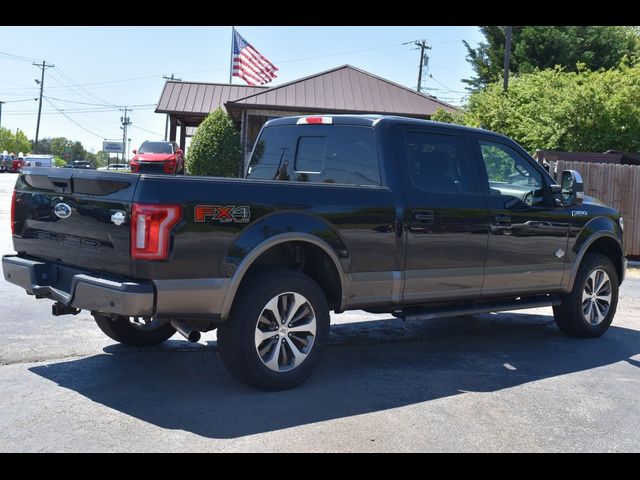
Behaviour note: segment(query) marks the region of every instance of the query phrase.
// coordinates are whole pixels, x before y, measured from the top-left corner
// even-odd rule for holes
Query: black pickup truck
[[[307,379],[328,336],[331,309],[337,313],[357,308],[412,320],[546,306],[552,306],[559,329],[571,336],[594,337],[602,335],[612,322],[626,268],[622,239],[623,221],[618,212],[584,195],[578,172],[564,171],[560,185],[519,146],[507,137],[482,130],[401,117],[336,115],[279,118],[266,123],[254,146],[245,179],[116,173],[60,169],[25,169],[18,178],[13,196],[11,223],[16,254],[3,256],[4,279],[25,289],[28,294],[53,300],[54,316],[90,310],[100,328],[115,341],[134,346],[156,345],[178,332],[195,342],[202,332],[218,328],[218,348],[225,366],[240,380],[264,389],[286,389]]]

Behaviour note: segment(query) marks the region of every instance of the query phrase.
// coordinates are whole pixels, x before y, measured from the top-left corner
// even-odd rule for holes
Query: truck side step
[[[535,308],[559,305],[560,301],[557,297],[540,297],[517,299],[513,301],[504,302],[478,303],[456,307],[427,309],[403,311],[395,315],[405,320],[425,320],[451,317],[510,310]]]

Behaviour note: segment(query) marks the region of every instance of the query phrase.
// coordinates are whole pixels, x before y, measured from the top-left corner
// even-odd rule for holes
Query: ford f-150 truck
[[[3,256],[4,279],[25,289],[28,294],[53,300],[53,315],[73,314],[88,309],[106,335],[129,346],[157,345],[178,332],[195,342],[202,332],[217,328],[218,348],[225,366],[240,380],[263,389],[287,389],[308,378],[328,337],[331,312],[362,309],[412,320],[546,306],[551,306],[560,331],[575,337],[599,337],[612,323],[626,267],[622,237],[623,220],[617,211],[584,194],[578,172],[562,171],[561,186],[512,139],[483,130],[402,117],[334,115],[280,118],[266,122],[254,146],[244,179],[136,174],[40,168],[23,170],[18,178],[12,200],[11,223],[16,254]]]

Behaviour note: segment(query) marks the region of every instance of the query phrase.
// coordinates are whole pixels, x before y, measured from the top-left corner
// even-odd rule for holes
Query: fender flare
[[[624,251],[620,241],[611,231],[601,231],[592,234],[582,241],[582,245],[578,253],[568,274],[566,289],[567,293],[573,289],[576,276],[581,263],[588,249],[592,246],[594,242],[602,238],[608,238],[613,239],[621,252],[620,261],[620,265],[615,266],[622,269],[621,270],[624,276]],[[619,280],[622,282],[623,278]]]
[[[270,248],[279,244],[296,241],[310,243],[322,249],[329,257],[332,261],[338,273],[341,293],[340,312],[344,309],[348,297],[347,284],[347,280],[344,271],[337,255],[329,245],[321,239],[308,233],[294,232],[288,232],[280,234],[274,235],[255,246],[244,258],[232,276],[223,302],[220,315],[222,321],[226,321],[229,314],[238,289],[247,272],[254,262],[259,256]]]

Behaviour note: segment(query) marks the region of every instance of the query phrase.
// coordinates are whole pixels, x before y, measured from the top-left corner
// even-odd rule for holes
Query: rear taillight
[[[134,203],[132,208],[131,223],[131,259],[154,260],[164,260],[168,258],[170,242],[170,230],[181,220],[181,207],[176,205],[158,205]]]
[[[15,233],[15,216],[16,198],[17,198],[16,194],[16,190],[14,190],[12,195],[11,206],[10,214],[11,230],[12,235],[16,234]]]

